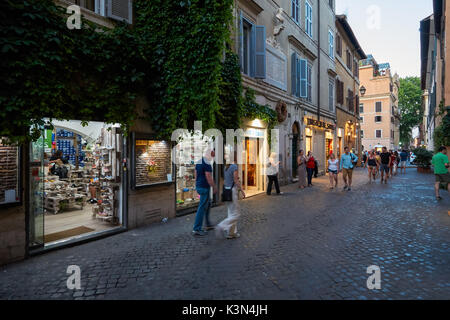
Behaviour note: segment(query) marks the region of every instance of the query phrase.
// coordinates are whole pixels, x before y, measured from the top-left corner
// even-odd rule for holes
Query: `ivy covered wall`
[[[146,117],[155,132],[162,137],[168,137],[174,128],[191,126],[194,120],[202,120],[204,129],[214,126],[216,115],[219,109],[219,89],[221,81],[221,59],[232,19],[232,0],[192,0],[188,1],[134,0],[135,22],[134,26],[118,23],[116,28],[97,32],[100,28],[83,19],[81,30],[69,30],[66,25],[67,15],[64,8],[56,6],[52,0],[5,0],[0,3],[0,69],[2,76],[0,80],[0,135],[22,143],[33,138],[27,128],[40,126],[42,117],[58,119],[100,120],[120,123],[128,129],[135,118],[135,98],[139,95],[147,95],[151,104]]]
[[[251,94],[244,95],[238,57],[229,49],[233,0],[199,0],[179,1],[157,0],[134,0],[134,24],[118,23],[114,29],[103,28],[83,19],[81,30],[68,30],[66,9],[56,5],[53,0],[5,0],[0,2],[0,125],[0,135],[20,143],[38,138],[38,128],[44,117],[61,120],[68,119],[95,120],[121,124],[127,131],[136,119],[136,97],[145,96],[150,103],[143,116],[160,138],[168,138],[175,128],[193,128],[194,120],[203,120],[203,130],[214,127],[222,129],[240,127],[242,117],[258,117],[269,122],[269,127],[273,127],[275,118],[273,110],[255,103]]]

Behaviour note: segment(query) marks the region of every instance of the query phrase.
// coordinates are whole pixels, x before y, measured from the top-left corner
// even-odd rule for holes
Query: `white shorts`
[[[400,164],[401,169],[402,168],[406,168],[406,161],[401,161]]]

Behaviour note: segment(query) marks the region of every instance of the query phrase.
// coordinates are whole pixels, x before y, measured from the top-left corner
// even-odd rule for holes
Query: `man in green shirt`
[[[434,171],[436,178],[435,188],[436,196],[437,201],[443,199],[440,197],[439,190],[440,183],[447,184],[447,188],[450,194],[450,174],[448,170],[450,166],[446,147],[441,146],[438,153],[432,157],[432,163],[434,167]]]

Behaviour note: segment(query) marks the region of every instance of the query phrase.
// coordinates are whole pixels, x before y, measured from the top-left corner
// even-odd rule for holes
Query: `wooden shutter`
[[[294,52],[291,57],[291,83],[292,89],[291,87],[292,93],[292,95],[297,96],[299,96],[299,93],[297,89],[298,72],[298,63],[297,54]]]
[[[107,0],[107,15],[108,17],[116,20],[125,21],[131,24],[133,19],[132,18],[132,0]]]
[[[340,80],[336,79],[335,84],[335,88],[336,102],[339,103],[339,81]]]
[[[300,97],[305,98],[307,97],[307,63],[306,59],[300,59]]]
[[[255,73],[254,77],[262,79],[266,78],[266,49],[265,45],[266,41],[266,35],[265,26],[254,26],[255,32]]]

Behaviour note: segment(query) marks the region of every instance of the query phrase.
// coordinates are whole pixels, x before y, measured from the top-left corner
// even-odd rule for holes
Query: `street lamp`
[[[366,88],[363,86],[361,86],[360,90],[361,96],[364,96],[366,92]]]

